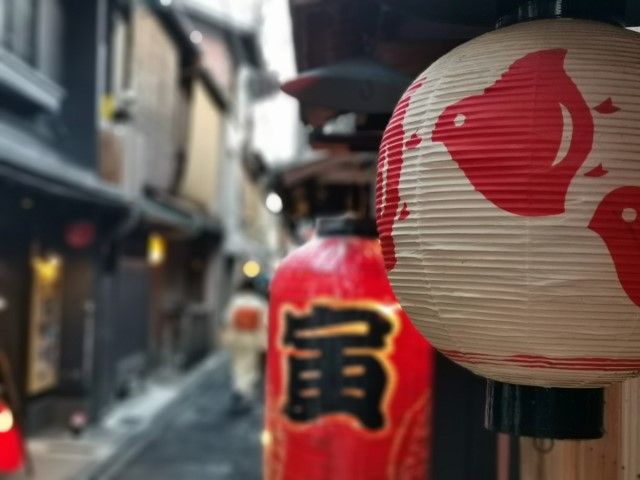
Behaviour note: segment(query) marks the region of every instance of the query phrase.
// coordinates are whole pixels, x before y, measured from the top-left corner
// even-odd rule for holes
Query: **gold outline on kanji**
[[[279,407],[281,411],[289,401],[288,393],[289,381],[289,370],[288,361],[291,354],[300,350],[286,346],[283,341],[285,333],[287,314],[292,314],[294,318],[311,315],[315,308],[324,306],[336,310],[358,309],[372,311],[379,314],[388,321],[391,328],[388,334],[384,338],[384,344],[382,348],[348,348],[344,350],[348,355],[361,354],[372,356],[377,359],[385,372],[387,379],[381,399],[381,410],[383,418],[383,426],[378,429],[371,429],[362,424],[357,418],[350,414],[342,413],[331,413],[322,415],[315,419],[306,422],[293,421],[283,414],[285,424],[295,430],[304,430],[327,422],[347,425],[355,428],[367,436],[376,437],[386,436],[389,432],[389,411],[392,397],[397,385],[397,374],[389,357],[395,352],[394,341],[401,329],[400,304],[384,304],[374,300],[341,300],[325,297],[319,297],[309,301],[304,308],[297,308],[290,303],[283,304],[278,314],[278,329],[276,338],[277,346],[281,352],[282,384],[283,390],[280,394]]]

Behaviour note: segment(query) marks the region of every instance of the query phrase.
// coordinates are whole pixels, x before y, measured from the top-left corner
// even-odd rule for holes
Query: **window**
[[[1,47],[28,63],[33,64],[35,59],[35,42],[36,0],[0,0],[0,31]]]

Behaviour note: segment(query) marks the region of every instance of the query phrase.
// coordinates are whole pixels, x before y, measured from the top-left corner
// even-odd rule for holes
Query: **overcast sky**
[[[281,163],[296,160],[292,158],[298,149],[299,129],[300,127],[298,101],[281,92],[275,96],[257,105],[255,110],[256,116],[255,121],[256,127],[255,136],[256,146],[263,149],[268,160],[272,163]],[[263,49],[268,68],[276,73],[281,81],[290,79],[296,75],[295,53],[293,43],[290,14],[288,0],[262,0],[263,23],[260,34]]]

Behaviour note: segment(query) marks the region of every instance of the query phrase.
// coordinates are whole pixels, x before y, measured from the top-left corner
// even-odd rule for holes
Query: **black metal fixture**
[[[521,436],[555,439],[594,439],[602,437],[604,433],[604,389],[592,389],[548,388],[508,384],[499,382],[487,381],[487,399],[485,415],[485,425],[489,430]]]
[[[450,0],[446,1],[436,0],[379,0],[384,4],[405,12],[410,15],[416,15],[424,19],[457,25],[490,26],[496,25],[503,26],[520,21],[544,18],[578,18],[600,20],[620,24],[626,26],[635,26],[640,25],[640,2],[633,0],[539,0],[532,1],[522,0]]]

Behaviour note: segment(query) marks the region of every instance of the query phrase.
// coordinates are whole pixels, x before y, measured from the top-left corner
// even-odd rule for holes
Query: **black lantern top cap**
[[[353,236],[367,238],[377,238],[378,234],[375,221],[367,218],[357,218],[346,216],[334,217],[321,218],[316,221],[316,229],[317,235],[322,237],[335,236]]]

